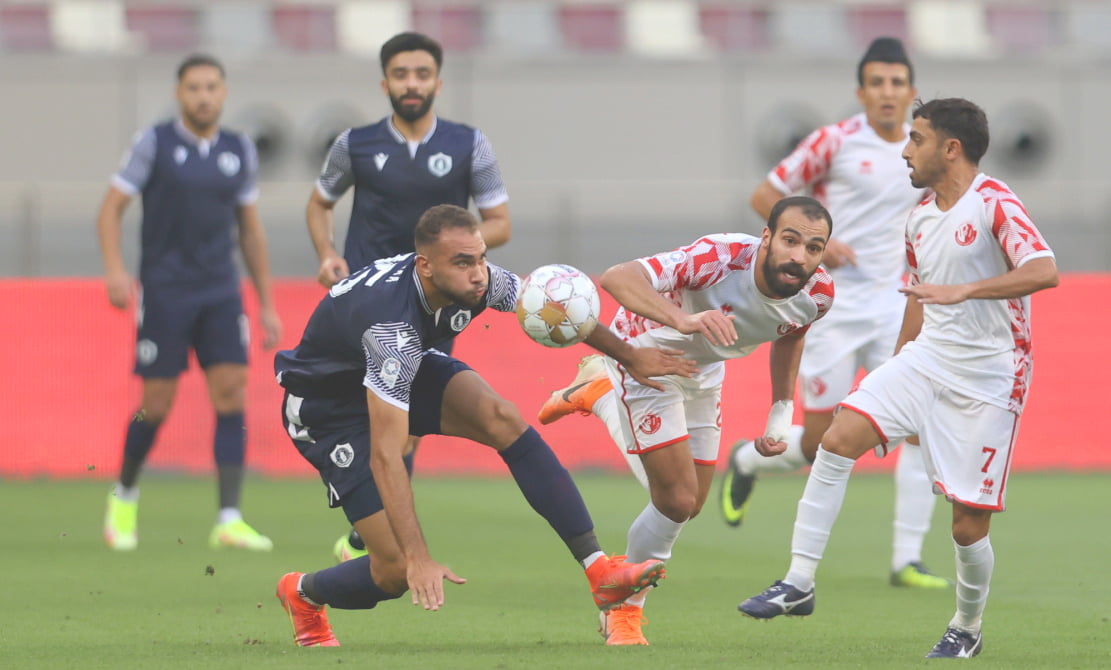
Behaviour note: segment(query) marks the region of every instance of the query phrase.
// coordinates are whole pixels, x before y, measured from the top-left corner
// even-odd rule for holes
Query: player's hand
[[[333,253],[328,255],[322,260],[317,277],[318,282],[326,288],[330,288],[337,282],[345,277],[350,273],[349,268],[345,260],[337,254]]]
[[[793,416],[793,400],[781,400],[773,403],[769,413],[764,435],[754,441],[755,449],[763,456],[773,456],[783,453],[787,447],[786,439],[791,427],[791,423]]]
[[[279,316],[276,310],[271,308],[260,310],[260,316],[259,316],[263,331],[263,347],[268,350],[274,348],[279,343],[282,333],[282,324]]]
[[[943,305],[956,304],[967,300],[969,295],[969,286],[964,284],[950,285],[918,284],[913,286],[903,287],[899,289],[903,294],[917,298],[917,302],[921,304],[936,304]]]
[[[836,269],[848,265],[857,266],[857,257],[854,249],[846,243],[836,239],[830,239],[827,243],[823,255],[822,264],[829,269]]]
[[[634,349],[628,360],[624,365],[625,369],[638,383],[661,391],[665,390],[662,384],[653,381],[648,378],[670,375],[677,375],[685,377],[692,377],[699,368],[693,360],[681,357],[685,353],[679,350],[649,347],[639,348]]]
[[[446,579],[457,584],[464,584],[467,580],[457,576],[448,568],[428,557],[422,560],[412,561],[407,565],[407,580],[414,605],[421,605],[426,610],[437,611],[444,603],[443,579]]]
[[[105,286],[109,302],[114,307],[121,310],[127,309],[130,305],[131,299],[134,292],[134,283],[132,277],[125,271],[106,273],[105,280]]]
[[[719,310],[709,310],[692,314],[685,314],[675,329],[684,334],[691,334],[700,333],[716,346],[730,346],[736,342],[737,334],[733,323],[734,317]]]

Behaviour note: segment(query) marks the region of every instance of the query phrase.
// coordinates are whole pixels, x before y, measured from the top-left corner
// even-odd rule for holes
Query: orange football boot
[[[298,589],[299,582],[304,573],[292,572],[284,575],[278,582],[276,594],[283,608],[287,613],[294,630],[294,641],[298,646],[307,647],[315,646],[330,647],[341,646],[332,631],[323,606],[312,605],[303,598]]]
[[[592,355],[581,358],[576,376],[568,386],[553,392],[549,398],[542,406],[538,414],[538,420],[543,425],[547,425],[575,411],[588,416],[594,404],[598,399],[613,388],[605,369],[603,357],[599,355]]]
[[[599,632],[605,640],[606,646],[639,645],[650,645],[642,633],[642,626],[648,623],[643,614],[643,607],[628,604],[599,613],[600,621]]]
[[[635,564],[627,562],[625,556],[603,556],[592,563],[585,573],[590,583],[596,607],[604,611],[621,606],[627,598],[649,586],[654,586],[666,576],[664,562],[655,559]]]

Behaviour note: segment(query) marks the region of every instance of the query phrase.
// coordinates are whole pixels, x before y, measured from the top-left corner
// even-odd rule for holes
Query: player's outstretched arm
[[[447,579],[460,585],[466,581],[431,558],[416,515],[410,479],[403,460],[404,449],[408,439],[409,416],[408,412],[388,403],[368,388],[366,392],[370,423],[370,468],[391,527],[406,562],[407,580],[414,606],[418,604],[429,610],[438,610],[444,603],[443,579]]]
[[[717,346],[731,346],[738,337],[731,317],[718,310],[709,310],[693,314],[687,313],[679,306],[666,299],[657,292],[643,266],[638,261],[630,261],[609,268],[603,275],[600,283],[618,302],[628,310],[674,329],[683,334],[701,333]]]
[[[904,294],[915,297],[920,304],[955,304],[971,299],[1011,299],[1024,297],[1038,291],[1058,286],[1059,278],[1055,261],[1052,257],[1044,256],[1032,259],[1018,267],[1001,275],[972,283],[952,285],[918,284],[900,289]]]
[[[128,272],[122,257],[120,244],[123,214],[132,198],[114,186],[110,186],[106,193],[97,218],[97,230],[100,249],[105,270],[105,287],[110,304],[119,309],[125,309],[129,306],[134,287],[132,278]]]
[[[691,378],[698,368],[694,361],[682,357],[683,352],[679,350],[650,347],[635,347],[624,341],[603,325],[599,324],[586,339],[585,343],[621,363],[632,377],[641,384],[660,390],[664,390],[661,384],[651,381],[650,377],[677,375]]]
[[[769,359],[772,394],[772,406],[770,410],[764,434],[755,440],[755,446],[758,452],[766,456],[776,455],[786,450],[786,441],[793,417],[793,400],[796,382],[805,339],[805,331],[788,334],[772,342]]]

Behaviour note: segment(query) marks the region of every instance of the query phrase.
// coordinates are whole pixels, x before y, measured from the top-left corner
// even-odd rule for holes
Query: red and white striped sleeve
[[[655,289],[661,293],[685,289],[703,289],[715,284],[732,271],[745,269],[753,262],[759,245],[759,239],[745,235],[720,234],[703,237],[690,245],[644,258],[637,259],[648,272]]]
[[[978,189],[984,197],[986,215],[991,223],[992,232],[1006,256],[1011,267],[1016,268],[1033,258],[1046,257],[1053,257],[1054,254],[1033,222],[1021,201],[1009,188],[1000,182],[990,179],[983,182]]]
[[[776,189],[785,194],[795,193],[822,180],[828,173],[834,157],[841,146],[844,138],[844,133],[840,125],[831,125],[817,129],[809,135],[767,175],[767,179]]]

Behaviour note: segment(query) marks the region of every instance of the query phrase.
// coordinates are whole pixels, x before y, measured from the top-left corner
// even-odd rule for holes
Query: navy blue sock
[[[245,424],[243,411],[225,414],[217,414],[214,439],[214,455],[216,463],[242,467],[245,460]]]
[[[571,477],[551,449],[535,429],[529,427],[514,443],[499,453],[525,497],[534,510],[547,520],[563,541],[571,546],[571,541],[588,533],[592,534],[593,523],[581,495]],[[581,561],[585,556],[576,555],[576,559]],[[574,554],[582,553],[572,548]]]
[[[124,446],[123,460],[120,477],[120,484],[126,487],[131,487],[136,484],[140,470],[153,445],[160,423],[150,421],[145,419],[144,413],[140,410],[133,417],[128,426]]]
[[[372,609],[380,602],[399,598],[401,594],[389,594],[376,585],[371,576],[369,555],[358,558],[343,562],[331,568],[305,575],[302,584],[302,590],[308,598],[320,605],[328,605],[338,609]]]

